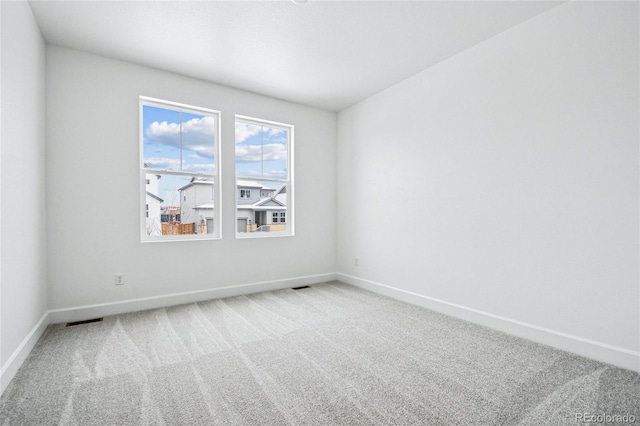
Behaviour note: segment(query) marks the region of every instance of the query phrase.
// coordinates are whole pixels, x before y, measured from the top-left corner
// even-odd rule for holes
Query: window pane
[[[236,165],[236,176],[258,177],[262,176],[262,139],[261,126],[240,122],[236,122],[235,127],[235,143]]]
[[[182,115],[182,170],[197,173],[205,173],[214,174],[214,157],[215,151],[214,146],[216,130],[214,117],[183,112]]]
[[[287,179],[288,143],[288,130],[237,121],[235,128],[236,176],[261,178]]]
[[[143,105],[143,159],[145,168],[160,170],[215,174],[214,160],[215,150],[216,121],[215,117],[153,106]]]
[[[286,222],[282,218],[286,217],[287,205],[287,187],[285,183],[262,181],[252,181],[243,179],[239,179],[236,183],[237,187],[236,191],[237,197],[237,231],[240,233],[268,233],[287,232]],[[247,199],[246,194],[250,191],[251,197]]]
[[[213,189],[214,182],[212,178],[190,177],[148,173],[145,178],[151,182],[146,185],[146,203],[148,207],[148,215],[146,219],[146,235],[151,236],[173,235],[210,234],[214,232],[215,226],[219,226],[214,217],[214,193]]]
[[[180,171],[180,112],[173,110],[145,105],[143,105],[143,160],[146,168],[151,168],[161,170]]]
[[[262,176],[266,178],[279,179],[287,179],[287,156],[288,134],[287,130],[276,128],[264,127],[262,128],[264,138],[263,149],[263,172]]]
[[[142,241],[186,239],[176,237],[192,235],[189,239],[205,239],[220,238],[220,206],[215,200],[220,198],[219,180],[216,175],[218,171],[218,154],[219,112],[148,98],[140,96],[140,136],[142,179],[144,211],[140,213]]]

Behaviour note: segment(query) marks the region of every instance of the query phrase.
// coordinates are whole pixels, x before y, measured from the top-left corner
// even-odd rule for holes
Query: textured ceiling
[[[32,9],[46,42],[190,76],[278,98],[335,111],[339,111],[470,47],[553,7],[562,2],[494,1],[487,2],[423,1],[310,1],[297,5],[290,1],[239,1],[161,2],[133,1],[122,2],[30,1]]]

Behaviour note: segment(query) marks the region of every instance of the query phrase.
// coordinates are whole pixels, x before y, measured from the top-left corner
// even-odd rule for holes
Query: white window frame
[[[282,232],[248,232],[244,233],[238,232],[236,226],[236,239],[272,238],[283,237],[291,237],[295,235],[295,231],[294,222],[295,218],[294,209],[294,163],[294,125],[266,120],[258,118],[240,115],[235,115],[235,119],[234,123],[240,122],[260,126],[264,126],[286,130],[288,135],[287,148],[287,175],[286,179],[279,179],[251,176],[243,176],[234,171],[236,190],[238,187],[238,180],[246,180],[279,184],[286,184],[287,191],[286,204],[286,215],[288,220],[286,222],[286,231]],[[236,205],[235,211],[236,219],[236,224],[238,219],[238,209]],[[234,169],[235,167],[235,154],[234,156]],[[237,199],[233,201],[237,203]]]
[[[191,241],[214,240],[222,238],[222,221],[221,166],[221,112],[216,110],[144,96],[139,96],[139,128],[140,190],[140,228],[141,242]],[[143,113],[145,105],[161,108],[211,116],[215,118],[216,126],[214,152],[214,167],[215,173],[199,173],[157,169],[144,167],[144,155],[143,148],[144,128]],[[169,235],[151,236],[146,234],[146,219],[145,215],[146,207],[146,173],[190,177],[205,177],[213,179],[214,209],[214,233],[210,234],[176,235]]]

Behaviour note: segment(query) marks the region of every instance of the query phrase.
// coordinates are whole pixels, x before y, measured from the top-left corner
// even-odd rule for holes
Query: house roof
[[[262,211],[277,211],[286,210],[286,206],[279,206],[281,205],[273,206],[274,205],[267,206],[245,205],[239,205],[236,207],[240,210]]]
[[[199,205],[195,207],[193,208],[195,209],[212,209],[214,208],[214,204],[212,203],[206,203],[204,204]]]
[[[264,198],[257,202],[253,204],[253,205],[257,207],[262,206],[268,206],[266,205],[272,206],[276,206],[280,207],[285,206],[286,208],[286,205],[280,201],[274,198],[270,197],[266,198]]]
[[[283,184],[274,195],[274,198],[283,204],[286,205],[287,199],[287,188],[286,184]]]
[[[151,197],[157,200],[158,200],[161,204],[164,200],[157,196],[158,195],[153,194],[148,191],[146,191],[146,194]]]
[[[243,180],[238,180],[237,182],[237,186],[240,187],[258,188],[262,189],[275,190],[272,188],[270,188],[259,183],[255,181]]]
[[[265,197],[252,204],[237,205],[238,209],[259,211],[266,210],[282,210],[286,209],[286,204],[279,200],[273,197]]]
[[[181,191],[191,186],[196,184],[205,185],[214,185],[215,182],[210,178],[193,177],[190,182],[178,189],[178,191]]]

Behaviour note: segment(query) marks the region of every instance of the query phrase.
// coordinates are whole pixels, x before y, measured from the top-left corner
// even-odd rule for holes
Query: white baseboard
[[[2,367],[0,370],[0,396],[3,393],[27,357],[42,335],[49,324],[49,313],[47,310],[43,315],[38,322],[13,353]]]
[[[73,321],[188,303],[306,285],[336,280],[455,317],[476,323],[520,337],[624,368],[640,372],[640,353],[614,346],[499,316],[382,284],[342,273],[330,273],[232,286],[107,303],[51,310],[46,312],[0,370],[0,395],[3,393],[49,324]]]
[[[196,302],[287,288],[314,284],[337,279],[334,273],[315,275],[268,281],[187,292],[99,304],[57,309],[47,311],[0,370],[0,395],[3,393],[49,324],[68,322],[143,310]]]
[[[433,298],[342,273],[336,273],[336,279],[345,283],[381,294],[396,299],[433,310],[448,315],[492,328],[516,336],[620,367],[640,372],[640,353],[626,349],[534,325]]]
[[[76,321],[137,311],[145,310],[222,298],[300,286],[335,280],[337,276],[333,273],[306,276],[245,284],[187,292],[178,293],[128,300],[58,309],[49,310],[51,324]]]

